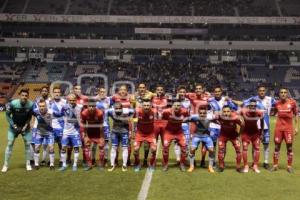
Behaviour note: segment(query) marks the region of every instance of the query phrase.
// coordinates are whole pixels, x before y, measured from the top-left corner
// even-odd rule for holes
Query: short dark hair
[[[186,87],[184,85],[180,85],[179,87],[178,85],[177,91],[178,91],[182,89],[186,90]]]
[[[200,87],[204,88],[204,84],[200,83],[196,83],[195,85],[195,89],[197,86],[202,86]]]
[[[40,98],[39,102],[37,103],[45,103],[46,102],[44,98]]]
[[[225,107],[224,105],[222,109],[223,111],[226,107],[227,108],[231,109],[229,105],[225,105]]]
[[[49,87],[46,85],[45,85],[41,87],[41,92],[43,89],[47,89],[49,92]]]
[[[257,87],[257,91],[258,90],[261,88],[265,88],[267,87],[263,84],[259,84]]]
[[[250,102],[251,103],[256,103],[257,102],[254,98],[250,99],[249,103]]]
[[[19,93],[19,96],[21,93],[25,93],[29,94],[29,88],[22,88]]]
[[[53,91],[58,89],[61,90],[61,88],[58,84],[57,86],[54,86],[52,90]]]
[[[222,90],[220,91],[223,91],[222,86],[218,85],[217,85],[213,87],[213,91],[214,90],[218,88]]]

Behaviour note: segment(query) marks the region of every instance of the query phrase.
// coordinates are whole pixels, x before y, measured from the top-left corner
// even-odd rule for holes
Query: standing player
[[[209,154],[213,154],[214,153],[214,149],[213,142],[210,136],[209,131],[209,125],[213,119],[212,115],[208,116],[207,110],[207,106],[203,106],[205,107],[198,107],[198,115],[192,115],[189,119],[189,121],[195,124],[196,128],[195,133],[192,138],[192,144],[190,150],[189,156],[190,160],[190,167],[187,172],[191,172],[194,171],[194,162],[195,152],[201,142],[204,143],[205,147],[209,152]],[[214,161],[211,155],[209,157],[209,163],[208,170],[210,173],[214,173],[213,165],[213,161]]]
[[[167,108],[168,104],[168,100],[166,96],[165,95],[164,87],[162,85],[158,85],[156,88],[156,96],[153,97],[152,102],[152,106],[155,110],[155,117],[154,124],[156,131],[155,130],[156,135],[156,139],[158,142],[159,137],[159,135],[161,140],[163,143],[163,136],[167,121],[162,119],[163,110]]]
[[[254,172],[259,173],[261,172],[258,168],[259,159],[260,153],[260,139],[262,135],[264,128],[263,129],[264,126],[263,111],[257,109],[257,103],[255,99],[251,99],[248,106],[240,111],[241,116],[242,116],[245,123],[245,125],[241,136],[242,140],[243,151],[242,154],[244,163],[244,167],[243,172],[246,173],[249,171],[248,158],[247,153],[248,155],[248,147],[250,143],[252,143],[253,155],[253,168]],[[259,127],[258,125],[259,122]]]
[[[52,110],[48,109],[46,101],[44,99],[40,99],[38,103],[38,107],[39,108],[34,111],[34,115],[36,118],[36,135],[34,139],[35,149],[34,157],[35,165],[35,169],[39,169],[40,145],[45,145],[47,150],[48,145],[49,146],[50,170],[54,170],[54,140],[52,124]]]
[[[9,160],[11,156],[14,143],[19,134],[21,134],[23,138],[25,148],[26,168],[27,172],[32,170],[30,163],[30,146],[32,138],[32,135],[30,131],[30,122],[32,117],[33,109],[33,102],[28,100],[29,94],[29,89],[22,89],[19,94],[21,98],[13,100],[7,104],[6,113],[6,117],[9,124],[8,135],[8,143],[5,152],[4,164],[1,172],[7,172],[9,164]]]
[[[43,99],[45,100],[47,107],[48,108],[50,108],[51,98],[49,96],[49,90],[48,86],[43,86],[41,89],[41,95],[36,98],[34,102],[34,110],[37,109],[38,109],[38,105],[40,100]],[[43,144],[43,149],[41,165],[46,165],[47,149],[48,145],[47,144]],[[34,148],[35,144],[34,144],[36,132],[36,126],[33,126],[32,131],[32,148],[33,146],[32,153],[34,153],[35,152]],[[37,124],[36,122],[35,124]]]
[[[77,171],[77,164],[79,156],[79,149],[81,145],[81,140],[79,130],[79,123],[80,115],[82,107],[76,104],[76,97],[74,94],[70,94],[69,96],[68,94],[68,101],[67,105],[63,108],[64,120],[64,127],[62,141],[62,146],[61,157],[63,161],[62,166],[59,170],[64,172],[67,168],[66,154],[67,148],[68,147],[74,148],[74,160],[72,169],[73,171]]]
[[[112,96],[112,100],[113,104],[117,103],[117,102],[122,104],[122,108],[133,108],[134,101],[133,103],[134,98],[128,93],[128,89],[126,85],[122,85],[118,88],[118,92]],[[130,166],[131,164],[130,155],[131,157],[131,142],[129,137],[128,154],[128,159],[127,166]],[[133,128],[133,124],[131,122],[129,125],[129,131],[131,132]],[[116,158],[116,164],[118,161],[118,151],[117,149]]]
[[[225,106],[222,108],[222,112],[220,116],[219,114],[218,121],[220,122],[221,128],[219,140],[218,145],[218,151],[219,167],[219,171],[223,173],[225,167],[224,162],[225,155],[226,149],[226,145],[228,141],[231,141],[235,150],[236,154],[236,171],[241,172],[240,166],[242,157],[241,154],[241,145],[239,139],[239,132],[237,132],[237,126],[241,126],[240,131],[241,133],[244,125],[244,124],[242,120],[236,113],[232,112],[229,106]]]
[[[135,114],[138,121],[137,122],[137,131],[135,137],[134,149],[135,163],[135,172],[140,171],[141,167],[140,165],[139,152],[141,145],[144,142],[148,143],[150,146],[151,151],[151,155],[149,167],[150,170],[154,170],[155,161],[156,157],[156,143],[155,130],[154,123],[155,111],[151,106],[151,102],[149,101],[143,101],[142,106],[142,108],[137,108],[137,109]]]
[[[298,109],[296,101],[294,99],[288,98],[288,90],[285,88],[281,88],[279,94],[280,99],[276,102],[275,107],[275,114],[277,114],[277,118],[275,128],[274,138],[275,144],[275,149],[273,157],[273,166],[270,171],[277,171],[278,169],[279,156],[282,140],[284,140],[286,144],[287,152],[287,170],[289,173],[293,173],[292,163],[293,161],[293,152],[292,148],[294,137],[298,132],[299,122],[298,113]],[[293,118],[295,118],[295,122],[293,126]]]
[[[183,86],[179,86],[179,87],[177,91],[177,97],[181,103],[182,108],[186,109],[186,110],[189,114],[191,111],[191,101],[187,98],[186,97],[186,88]],[[184,122],[183,124],[182,122],[182,127],[185,138],[187,150],[189,148],[190,142],[190,128],[189,123]],[[177,162],[179,165],[180,161],[180,156],[181,158],[180,151],[181,153],[179,145],[176,143],[175,142],[174,149],[175,153]]]
[[[181,171],[185,171],[185,166],[184,166],[186,158],[186,154],[187,146],[186,139],[183,132],[182,125],[183,121],[189,116],[189,112],[186,109],[182,108],[181,101],[177,99],[173,104],[172,108],[164,110],[163,113],[163,120],[167,120],[167,124],[165,130],[163,138],[164,138],[163,149],[163,171],[167,171],[168,170],[169,150],[169,146],[174,139],[176,143],[177,142],[180,147],[181,152],[180,165],[179,164],[180,168]]]
[[[149,101],[149,100],[151,101],[153,97],[156,94],[154,94],[148,90],[145,83],[140,83],[138,86],[137,92],[133,95],[132,103],[134,108],[138,108],[142,107],[144,100]],[[144,159],[143,166],[147,166],[147,162],[148,156],[149,155],[150,145],[146,142],[144,142]],[[137,119],[135,118],[133,118],[133,129],[136,129],[136,125]]]
[[[220,114],[224,106],[228,106],[231,110],[237,110],[237,106],[233,103],[234,102],[228,98],[230,97],[227,97],[223,96],[223,91],[221,87],[219,86],[215,86],[213,91],[214,95],[213,97],[209,99],[209,106],[212,111],[215,115]],[[220,125],[212,122],[213,123],[210,123],[209,131],[210,129],[210,134],[212,138],[214,146],[214,152],[216,152],[217,141],[220,134]],[[202,151],[201,166],[204,167],[205,165],[205,158],[206,152],[205,147]],[[214,153],[210,155],[214,156],[213,157],[214,163],[215,166],[215,153]]]
[[[105,142],[104,150],[105,154],[105,162],[103,163],[106,163],[108,159],[109,146],[110,134],[110,127],[109,120],[107,114],[108,110],[112,105],[112,103],[111,98],[106,96],[106,89],[102,87],[99,88],[99,93],[96,97],[97,101],[96,106],[96,108],[102,110],[104,116],[103,127],[104,136]],[[96,146],[94,145],[93,144],[92,151],[92,161],[94,164],[96,150]]]
[[[266,91],[267,93],[266,87],[262,85],[258,86],[258,95],[250,98],[246,100],[243,102],[244,106],[247,106],[248,105],[250,100],[254,98],[257,102],[257,108],[264,111],[264,130],[263,137],[262,141],[264,149],[264,163],[263,165],[265,169],[268,169],[269,167],[269,152],[270,132],[270,116],[271,110],[275,105],[275,99],[269,96],[266,96]]]
[[[192,107],[191,113],[196,114],[198,113],[198,108],[201,107],[208,106],[208,101],[211,95],[207,92],[204,92],[204,89],[202,84],[198,83],[197,85],[196,83],[195,92],[193,93],[186,93],[186,97],[190,100]]]
[[[50,105],[50,109],[52,110],[53,114],[52,125],[54,138],[54,142],[58,144],[60,160],[60,162],[59,166],[61,167],[62,165],[61,150],[62,148],[61,143],[63,134],[64,122],[63,115],[64,115],[63,111],[63,107],[67,106],[66,105],[66,100],[61,97],[61,89],[59,86],[55,86],[52,90],[52,99]]]
[[[113,109],[109,109],[108,113],[108,117],[110,117],[111,118],[113,122],[111,136],[112,149],[111,150],[111,159],[110,157],[111,165],[111,169],[109,169],[109,171],[113,171],[115,169],[116,165],[115,165],[117,154],[117,149],[120,142],[122,145],[122,153],[123,161],[122,170],[123,172],[127,171],[128,152],[129,138],[131,136],[129,131],[129,127],[130,119],[134,113],[135,112],[131,109],[125,108],[124,109],[121,103],[115,103]]]
[[[99,147],[99,169],[102,170],[104,169],[104,147],[105,141],[104,143],[103,126],[103,113],[100,109],[96,109],[96,101],[93,99],[89,99],[88,104],[88,108],[83,110],[81,114],[81,126],[83,127],[84,143],[85,143],[84,152],[87,163],[87,166],[83,169],[86,171],[92,169],[92,162],[90,150],[91,148],[91,144],[94,143],[98,145]]]
[[[88,97],[82,94],[82,90],[80,85],[76,84],[73,89],[73,94],[75,95],[76,99],[76,103],[82,110],[85,106],[86,109],[87,100],[88,102]],[[67,151],[67,163],[69,163],[70,165],[71,161],[72,147],[69,147]],[[81,127],[80,127],[79,131],[82,143],[82,151],[84,148],[83,132],[83,128]],[[83,166],[86,166],[86,163],[85,154],[83,154]]]

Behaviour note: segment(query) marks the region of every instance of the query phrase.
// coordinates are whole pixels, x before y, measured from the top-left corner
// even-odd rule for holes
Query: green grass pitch
[[[296,136],[294,151],[294,162],[295,174],[288,174],[285,169],[286,165],[286,150],[283,144],[280,159],[280,171],[271,173],[261,168],[262,174],[256,174],[251,171],[247,174],[240,174],[235,171],[235,156],[231,144],[228,144],[225,162],[227,167],[223,173],[209,174],[206,169],[200,169],[198,166],[193,173],[185,173],[181,172],[175,167],[171,166],[168,172],[162,172],[159,165],[153,175],[153,176],[147,199],[152,200],[184,199],[195,200],[201,199],[236,200],[246,200],[250,199],[265,200],[300,200],[300,144],[298,141],[300,136]],[[58,199],[63,200],[80,200],[84,199],[93,200],[118,200],[130,200],[137,199],[144,177],[146,170],[136,173],[130,167],[128,172],[122,172],[119,168],[113,172],[100,172],[95,168],[88,172],[84,172],[81,167],[75,173],[70,170],[65,172],[51,171],[47,168],[42,168],[37,171],[27,172],[25,171],[23,143],[20,137],[16,141],[13,151],[10,168],[6,174],[0,174],[0,200],[10,200],[14,199],[31,200],[39,199],[48,200]],[[7,140],[7,125],[4,113],[0,113],[0,164],[3,164],[4,152]],[[170,165],[175,162],[172,148]],[[270,162],[271,162],[273,150],[273,142],[271,142],[271,147]],[[158,164],[160,165],[161,157],[161,149],[160,147]],[[199,153],[197,156],[199,162]]]

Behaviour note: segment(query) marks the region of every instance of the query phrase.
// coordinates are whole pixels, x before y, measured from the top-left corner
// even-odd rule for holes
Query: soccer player
[[[52,110],[48,109],[46,101],[44,99],[40,99],[38,103],[38,109],[34,109],[34,115],[36,118],[36,134],[34,139],[35,149],[34,147],[35,152],[34,155],[35,169],[39,169],[40,145],[46,145],[46,151],[48,146],[49,146],[50,170],[54,170],[54,140],[52,124]]]
[[[104,143],[105,145],[103,130],[103,113],[100,109],[96,109],[96,101],[93,99],[89,99],[88,102],[88,108],[84,109],[81,114],[81,126],[83,127],[84,139],[85,146],[84,147],[84,152],[87,163],[87,166],[83,169],[86,171],[92,169],[92,162],[90,150],[91,148],[91,144],[94,143],[98,145],[99,147],[99,169],[102,170],[104,169]]]
[[[240,112],[240,114],[243,118],[245,125],[241,136],[242,140],[242,150],[243,148],[242,154],[244,165],[243,173],[248,173],[249,169],[248,160],[248,147],[250,143],[252,143],[253,155],[253,171],[260,174],[260,170],[258,169],[258,165],[260,153],[260,139],[262,135],[264,128],[263,129],[264,126],[263,111],[257,109],[257,102],[255,99],[251,99],[247,107],[242,109]]]
[[[80,85],[76,84],[74,85],[72,93],[75,95],[76,99],[76,104],[83,110],[84,107],[85,109],[87,104],[88,98],[88,97],[82,94],[82,89]],[[72,146],[67,149],[67,163],[71,163]],[[84,148],[83,131],[83,129],[84,128],[80,127],[79,131],[82,143],[81,142],[82,151]],[[83,165],[85,168],[86,164],[86,161],[85,154],[83,154]]]
[[[106,89],[100,86],[98,95],[96,97],[97,101],[96,104],[96,108],[102,110],[104,116],[103,127],[104,136],[105,142],[104,151],[105,153],[104,166],[107,161],[108,159],[109,148],[110,132],[110,125],[109,120],[107,114],[108,109],[112,106],[112,102],[110,97],[106,96]],[[93,145],[92,148],[92,161],[94,164],[96,149],[97,145]]]
[[[174,139],[176,143],[177,142],[180,147],[181,153],[180,164],[179,166],[181,171],[185,171],[185,166],[184,166],[186,158],[186,154],[187,146],[186,139],[183,132],[182,125],[183,121],[188,117],[189,117],[189,113],[186,109],[182,108],[182,105],[180,100],[176,99],[173,104],[171,108],[164,110],[163,113],[162,119],[167,121],[167,123],[163,137],[164,141],[163,146],[163,171],[167,171],[168,169],[169,151],[169,146]]]
[[[59,166],[61,167],[62,165],[61,150],[62,148],[61,143],[63,134],[64,122],[63,115],[64,117],[63,109],[66,105],[66,100],[61,97],[61,88],[58,86],[54,86],[52,90],[52,98],[50,104],[50,109],[52,110],[53,114],[52,125],[54,138],[54,142],[58,144],[59,150],[60,162]]]
[[[59,170],[64,172],[67,168],[66,154],[67,148],[68,147],[74,148],[74,160],[72,169],[73,171],[77,171],[77,164],[79,156],[79,149],[81,146],[81,139],[79,131],[79,123],[80,115],[82,107],[76,104],[76,97],[74,94],[70,94],[67,98],[67,105],[62,109],[64,121],[64,125],[62,141],[62,146],[61,157],[63,161],[62,166]]]
[[[25,149],[26,167],[27,172],[32,170],[30,163],[30,146],[32,138],[32,135],[30,131],[30,122],[32,117],[33,111],[33,102],[28,100],[29,94],[29,89],[22,89],[19,94],[21,98],[13,100],[7,104],[6,113],[6,117],[9,124],[8,135],[8,143],[5,152],[4,164],[1,172],[7,172],[9,164],[9,160],[11,156],[14,143],[16,138],[21,134],[23,138],[24,142]]]
[[[217,119],[220,123],[221,127],[218,145],[218,149],[219,171],[223,173],[225,167],[224,162],[225,155],[226,149],[226,145],[228,141],[231,141],[235,150],[236,154],[236,168],[237,172],[241,172],[240,163],[241,165],[241,145],[239,139],[239,132],[242,132],[244,124],[241,118],[234,112],[232,112],[229,106],[223,106],[221,114]],[[237,129],[239,125],[240,128],[238,133]]]
[[[114,108],[108,110],[108,117],[110,117],[111,118],[113,122],[111,134],[111,144],[112,142],[111,157],[110,159],[111,163],[111,168],[107,171],[114,171],[114,170],[116,166],[115,164],[117,155],[117,149],[120,142],[122,145],[122,153],[123,161],[122,170],[123,172],[127,171],[128,152],[129,138],[131,136],[129,131],[129,127],[130,119],[134,113],[133,109],[124,108],[120,102],[118,102],[114,104]]]
[[[266,94],[267,90],[265,86],[261,85],[257,88],[258,95],[253,97],[251,97],[243,102],[244,106],[246,106],[248,105],[250,100],[253,99],[255,99],[257,101],[257,105],[258,109],[263,110],[264,110],[264,131],[262,140],[264,151],[264,162],[263,166],[265,169],[269,169],[269,153],[270,133],[270,114],[273,107],[274,109],[275,103],[275,99],[269,96],[266,96]]]
[[[230,106],[228,107],[232,110],[237,110],[237,107],[232,100],[228,97],[223,96],[223,91],[221,87],[222,86],[216,86],[215,88],[214,86],[213,97],[209,99],[208,103],[211,110],[215,115],[220,114],[224,106]],[[216,123],[212,122],[213,123],[210,123],[209,131],[210,129],[210,134],[212,138],[214,146],[214,153],[210,155],[213,156],[214,164],[215,166],[215,155],[217,143],[218,138],[220,134],[220,125]],[[202,150],[201,167],[205,167],[205,160],[206,152],[206,148],[202,148]]]
[[[214,119],[212,115],[208,116],[207,110],[207,106],[204,105],[203,107],[198,107],[198,115],[193,115],[187,120],[195,124],[196,128],[196,130],[192,138],[192,144],[190,150],[189,156],[190,160],[190,167],[187,172],[191,172],[194,171],[194,162],[195,152],[201,141],[205,146],[206,148],[209,152],[209,154],[213,154],[214,152],[214,147],[212,139],[210,136],[209,127],[209,125],[213,119]],[[210,173],[214,173],[213,164],[213,156],[209,155],[209,162],[208,170]]]
[[[281,88],[279,92],[279,97],[280,99],[276,102],[275,107],[275,114],[277,114],[277,118],[275,128],[274,137],[275,145],[275,149],[273,157],[273,166],[270,171],[277,171],[278,169],[279,156],[282,140],[284,140],[286,144],[287,152],[287,171],[292,174],[294,171],[292,167],[293,157],[293,149],[292,151],[294,137],[298,132],[299,123],[297,102],[293,99],[288,97],[288,90],[285,88]],[[293,127],[293,117],[296,120]]]
[[[118,88],[118,92],[111,97],[113,104],[117,103],[117,102],[122,104],[122,108],[133,108],[133,104],[134,104],[132,95],[128,93],[128,89],[126,85],[122,85]],[[128,152],[128,159],[127,166],[130,166],[131,164],[130,155],[131,157],[131,142],[129,137]],[[129,126],[129,131],[131,132],[133,128],[133,124],[131,122]],[[116,164],[118,161],[118,151],[117,149],[116,158]]]
[[[195,92],[193,93],[186,93],[186,97],[190,100],[192,107],[191,113],[196,114],[198,113],[198,109],[199,107],[208,106],[208,101],[211,95],[207,92],[204,91],[204,88],[202,84],[198,83],[195,87]]]
[[[37,107],[38,108],[39,101],[42,99],[44,99],[46,103],[47,108],[50,108],[51,98],[49,96],[49,90],[48,86],[43,86],[41,89],[41,91],[40,96],[37,97],[34,102],[34,111]],[[43,144],[43,149],[41,165],[46,165],[47,150],[48,144],[44,143],[46,144]],[[32,131],[32,153],[36,152],[35,151],[34,149],[35,145],[34,143],[35,139],[35,134],[37,133],[36,128],[37,127],[33,126]],[[36,122],[35,124],[37,124]]]
[[[137,92],[131,97],[134,99],[130,100],[133,102],[133,106],[134,108],[138,108],[142,107],[143,102],[144,100],[149,101],[150,99],[150,102],[155,94],[147,90],[146,84],[144,83],[139,83],[137,90]],[[144,143],[144,159],[143,166],[147,166],[147,162],[150,149],[150,147],[149,143],[145,142]],[[134,129],[136,129],[136,125],[137,119],[135,118],[133,118],[133,125]]]
[[[183,86],[179,86],[177,90],[177,97],[181,103],[182,108],[186,109],[186,110],[189,114],[191,111],[191,101],[187,98],[186,97],[186,88]],[[190,140],[190,128],[189,123],[184,122],[183,124],[182,122],[182,127],[184,135],[186,139],[185,138],[186,143],[186,147],[189,148]],[[181,157],[180,153],[181,151],[179,145],[176,143],[175,142],[174,149],[176,157],[177,163],[178,164],[180,164],[180,157]]]
[[[149,169],[153,171],[154,169],[155,162],[156,156],[156,144],[155,129],[154,124],[155,110],[151,108],[151,103],[150,101],[146,101],[144,100],[142,104],[142,108],[137,108],[135,115],[136,118],[138,119],[137,124],[137,131],[135,137],[134,149],[135,163],[135,171],[137,172],[141,170],[139,155],[139,150],[143,142],[147,142],[150,146],[151,152],[151,156],[150,160]]]

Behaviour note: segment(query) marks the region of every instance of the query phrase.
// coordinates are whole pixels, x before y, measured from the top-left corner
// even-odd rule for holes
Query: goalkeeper
[[[29,94],[29,89],[22,89],[19,94],[21,98],[13,100],[7,104],[6,115],[7,120],[9,124],[8,133],[8,143],[5,152],[5,158],[3,167],[1,172],[7,172],[10,158],[12,153],[12,149],[16,138],[21,134],[23,138],[25,147],[26,168],[27,172],[32,170],[30,163],[30,146],[32,138],[32,135],[30,131],[30,122],[32,117],[33,111],[33,102],[28,100]]]

